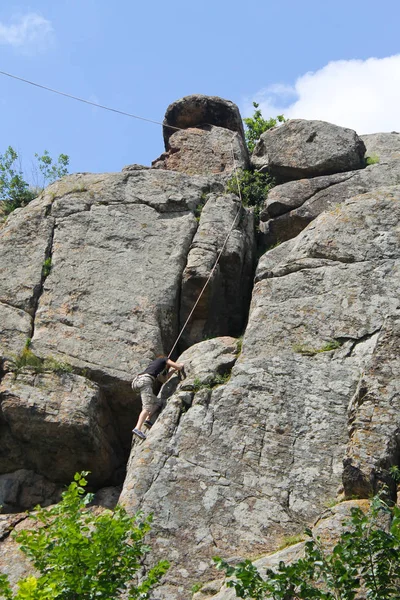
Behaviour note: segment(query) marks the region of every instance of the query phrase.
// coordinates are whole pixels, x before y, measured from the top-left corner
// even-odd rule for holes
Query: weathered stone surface
[[[44,477],[26,469],[22,469],[11,473],[0,475],[0,504],[3,513],[17,513],[32,508],[38,504],[45,506],[58,502],[61,497],[62,487],[58,486]]]
[[[221,377],[229,375],[235,363],[240,352],[240,346],[241,342],[235,338],[227,336],[214,338],[195,344],[182,353],[179,360],[184,363],[184,378],[183,380],[176,374],[163,386],[159,395],[166,401],[175,392],[178,386],[180,391],[187,391],[192,393],[186,395],[182,395],[187,404],[192,404],[194,392],[202,388],[210,390],[219,382]],[[196,396],[195,403],[200,397]]]
[[[185,129],[202,125],[215,125],[239,133],[244,141],[244,133],[243,124],[238,107],[233,102],[214,96],[209,96],[198,94],[194,94],[180,99],[172,103],[167,109],[163,124],[163,131],[165,150],[169,150],[169,138],[176,132],[176,128]]]
[[[98,485],[122,476],[123,468],[123,451],[116,435],[112,416],[102,393],[96,384],[74,374],[57,375],[53,373],[36,374],[28,371],[16,376],[10,373],[3,378],[0,387],[1,417],[1,434],[0,473],[6,473],[20,469],[30,469],[55,481],[64,482],[72,481],[75,471],[91,470],[91,483]],[[45,489],[42,501],[46,501],[48,494]],[[10,445],[14,452],[9,452]],[[14,464],[9,464],[14,458]]]
[[[332,210],[335,206],[356,195],[361,194],[390,185],[400,185],[400,161],[393,160],[387,163],[372,165],[362,170],[286,183],[273,188],[268,195],[265,206],[260,215],[261,222],[260,227],[264,235],[266,246],[293,238],[297,235],[317,216],[327,210]]]
[[[214,174],[232,174],[236,168],[247,169],[249,165],[248,152],[242,136],[235,132],[215,126],[202,125],[197,128],[189,128],[182,131],[174,132],[169,139],[169,149],[151,164],[153,168],[165,169],[183,172],[190,175],[197,174],[203,175]]]
[[[0,290],[0,343],[0,356],[11,358],[22,350],[28,337],[32,338],[32,350],[41,357],[51,356],[81,369],[101,385],[116,416],[120,436],[127,449],[131,438],[131,429],[140,407],[130,388],[131,376],[139,371],[156,355],[166,351],[171,347],[179,326],[179,306],[181,277],[190,244],[197,227],[194,214],[205,192],[222,187],[210,177],[189,177],[179,173],[163,172],[147,169],[134,169],[121,173],[100,175],[82,174],[67,177],[49,187],[40,198],[11,216],[0,231],[1,254],[7,258],[1,265]],[[51,270],[47,277],[42,269],[45,258],[51,259]],[[10,451],[12,445],[9,439],[6,444]]]
[[[27,517],[26,513],[21,514],[12,514],[0,515],[0,573],[8,575],[11,585],[16,586],[17,581],[31,574],[35,574],[31,563],[21,551],[18,544],[14,541],[10,534],[13,530],[18,530],[22,528],[33,528],[33,521]]]
[[[345,529],[343,522],[350,519],[352,508],[361,508],[365,513],[369,507],[369,502],[365,500],[353,500],[339,503],[329,509],[325,510],[312,529],[314,537],[319,537],[325,549],[331,549],[337,542]],[[273,553],[255,560],[254,564],[263,577],[267,569],[276,569],[281,561],[286,564],[290,564],[304,557],[304,542],[300,542]],[[235,600],[237,597],[234,590],[223,585],[217,594],[208,594],[208,584],[205,584],[204,588],[199,592],[193,596],[193,600]],[[215,589],[216,585],[211,582],[211,586]]]
[[[210,336],[234,335],[238,336],[242,333],[246,320],[254,270],[255,246],[253,213],[249,209],[241,208],[238,198],[230,193],[223,195],[210,195],[201,213],[199,227],[193,239],[182,278],[181,299],[181,326],[183,326],[211,272],[219,253],[223,250],[218,266],[212,273],[212,277],[199,302],[181,338],[181,347],[185,348]],[[234,222],[235,223],[224,249],[223,246]]]
[[[262,135],[254,150],[251,160],[254,168],[263,172],[267,171],[273,175],[285,179],[300,179],[304,177],[312,177],[364,168],[365,145],[353,130],[344,128],[322,121],[293,119],[280,126],[267,131]]]
[[[356,392],[350,405],[350,436],[345,463],[343,478],[345,491],[348,496],[355,495],[367,497],[375,493],[384,485],[388,486],[395,497],[394,483],[390,474],[390,467],[398,464],[400,441],[400,363],[399,354],[400,332],[400,315],[387,317],[378,338],[376,348],[367,369],[362,375]]]
[[[229,382],[214,389],[197,391],[191,407],[187,410],[186,392],[179,389],[171,398],[145,442],[134,445],[122,496],[132,511],[141,508],[155,515],[153,545],[159,557],[169,557],[173,565],[166,584],[157,593],[156,598],[184,598],[193,582],[210,580],[216,576],[210,571],[211,557],[216,554],[238,558],[274,550],[280,537],[300,532],[320,514],[326,501],[342,490],[342,462],[347,443],[347,407],[374,352],[380,330],[387,316],[397,314],[400,278],[398,267],[399,242],[400,188],[389,188],[350,200],[332,211],[319,216],[300,236],[262,257],[241,355],[233,368]],[[326,343],[333,340],[338,342],[331,347]]]
[[[18,354],[23,348],[27,338],[31,336],[32,330],[32,317],[35,311],[42,284],[42,270],[44,261],[48,257],[52,239],[54,223],[51,218],[45,218],[51,201],[45,193],[41,198],[32,202],[29,208],[30,217],[26,219],[26,213],[21,208],[14,211],[0,228],[0,355],[6,356],[10,353]]]
[[[64,195],[54,201],[52,212],[57,222],[52,251],[52,270],[45,283],[35,320],[34,350],[42,355],[50,354],[65,358],[78,367],[86,368],[102,377],[109,376],[129,383],[134,373],[141,369],[154,355],[168,348],[177,331],[178,291],[188,249],[197,226],[192,212],[201,201],[201,195],[211,184],[208,178],[190,178],[178,173],[140,170],[119,174],[98,176],[97,181],[83,179],[80,183],[83,189],[71,198]]]
[[[397,132],[392,132],[390,133],[384,133],[368,134],[360,136],[366,147],[366,157],[370,157],[374,159],[378,159],[380,164],[392,160],[400,160],[400,134]]]

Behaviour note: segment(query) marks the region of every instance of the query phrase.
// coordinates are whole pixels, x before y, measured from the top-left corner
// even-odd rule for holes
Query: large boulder
[[[400,160],[400,134],[397,132],[388,133],[382,132],[380,133],[372,134],[368,134],[360,136],[366,147],[366,157],[370,159],[372,163],[375,161],[382,163],[394,160]]]
[[[0,475],[0,500],[1,512],[8,513],[15,513],[30,509],[37,505],[46,506],[53,504],[59,501],[61,497],[62,487],[50,481],[45,477],[27,469],[23,469],[10,473]]]
[[[321,121],[295,119],[263,133],[255,148],[251,159],[254,168],[262,172],[268,171],[272,175],[284,180],[298,179],[360,169],[365,166],[364,156],[365,152],[365,144],[354,131]]]
[[[166,111],[163,123],[163,132],[165,147],[168,151],[170,147],[170,137],[179,129],[185,129],[205,125],[213,125],[238,133],[244,141],[244,133],[243,124],[238,107],[233,102],[214,96],[209,96],[198,94],[194,94],[180,99],[170,104]]]
[[[152,163],[153,168],[169,169],[186,173],[190,175],[197,174],[205,175],[210,174],[222,174],[227,175],[231,174],[237,169],[247,169],[249,165],[248,151],[241,135],[235,132],[215,126],[202,125],[195,128],[190,128],[174,132],[169,139],[169,149]]]
[[[85,470],[91,470],[91,482],[95,485],[121,480],[124,470],[124,454],[114,426],[114,420],[103,393],[96,384],[70,372],[60,375],[51,372],[37,374],[27,369],[16,377],[13,373],[6,374],[0,385],[0,401],[1,405],[0,422],[0,473],[8,473],[21,469],[30,469],[54,481],[65,482],[72,480],[75,472]],[[45,501],[49,494],[45,491],[41,501]],[[18,494],[14,503],[17,504]]]
[[[295,237],[312,221],[321,213],[328,210],[334,210],[337,205],[357,194],[361,194],[390,185],[400,185],[400,160],[391,159],[386,162],[372,165],[360,170],[284,183],[273,188],[269,193],[260,215],[260,228],[263,234],[266,246],[287,240]]]
[[[140,509],[154,513],[153,546],[157,556],[171,559],[172,565],[167,584],[158,590],[155,598],[185,598],[193,582],[212,580],[211,557],[217,554],[227,558],[242,558],[275,550],[282,537],[299,533],[321,513],[325,502],[342,492],[343,459],[348,442],[348,405],[376,351],[380,330],[389,315],[395,316],[398,312],[400,187],[394,187],[357,197],[320,216],[295,239],[265,254],[261,259],[242,351],[227,382],[210,389],[198,389],[191,404],[190,393],[178,387],[145,442],[134,444],[122,497],[131,511]],[[395,433],[388,432],[392,444],[396,444]]]

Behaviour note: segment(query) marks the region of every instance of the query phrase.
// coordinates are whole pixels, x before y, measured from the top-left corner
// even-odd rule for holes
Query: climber
[[[132,382],[132,389],[140,393],[142,404],[142,408],[135,428],[131,431],[141,439],[146,439],[146,435],[140,430],[144,424],[149,429],[152,425],[150,418],[160,407],[163,401],[157,397],[154,392],[154,388],[157,381],[164,383],[173,375],[175,371],[181,371],[185,365],[174,362],[165,356],[160,356],[150,363],[148,367],[141,373],[136,376]]]

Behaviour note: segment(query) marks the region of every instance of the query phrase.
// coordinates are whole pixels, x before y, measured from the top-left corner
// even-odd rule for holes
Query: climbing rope
[[[217,257],[208,277],[195,303],[177,337],[167,357],[170,358],[180,339],[194,312],[216,269],[231,234],[235,226],[238,217],[242,209],[242,196],[238,177],[236,161],[233,148],[232,137],[231,142],[231,148],[234,170],[238,189],[238,193],[240,200],[240,205],[235,217]]]
[[[226,245],[235,225],[242,208],[242,196],[239,181],[236,162],[233,145],[233,139],[236,133],[232,133],[231,144],[231,149],[234,171],[236,179],[238,191],[238,195],[240,200],[240,205],[231,226],[208,277],[195,303],[177,337],[168,356],[170,358],[191,318],[217,267]],[[155,124],[175,130],[184,130],[184,128],[168,125],[158,121],[146,118],[130,113],[90,101],[31,81],[0,70],[0,75],[3,75],[68,98],[109,111],[136,119]]]

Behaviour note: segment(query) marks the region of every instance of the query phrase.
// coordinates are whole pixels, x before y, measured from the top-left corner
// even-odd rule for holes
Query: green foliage
[[[52,259],[50,257],[46,259],[45,259],[44,263],[43,261],[42,272],[43,276],[46,277],[48,276],[51,270],[52,263]]]
[[[302,541],[304,541],[305,537],[305,536],[301,534],[297,534],[297,535],[288,536],[284,538],[283,539],[281,543],[278,547],[278,550],[281,550],[285,548],[296,544]]]
[[[29,342],[27,341],[24,348],[19,356],[14,359],[15,366],[17,373],[22,369],[26,367],[30,367],[37,373],[41,373],[44,369],[43,364],[43,360],[39,357],[34,354],[30,349],[31,342],[29,339]]]
[[[74,369],[69,363],[59,361],[51,357],[49,357],[44,360],[43,365],[44,371],[49,371],[54,372],[58,374],[67,373],[73,373]]]
[[[235,174],[227,181],[225,191],[228,193],[239,195],[238,186],[239,184],[240,194],[242,200],[243,206],[251,206],[255,207],[255,215],[258,216],[269,191],[275,184],[274,180],[266,173],[253,172],[248,170],[238,170],[238,178]]]
[[[399,484],[400,482],[400,470],[398,466],[396,465],[392,466],[389,468],[390,474],[395,483]]]
[[[294,344],[292,347],[294,352],[305,355],[312,356],[317,355],[315,354],[331,351],[340,348],[343,344],[338,340],[331,340],[319,348],[317,348],[306,345],[300,344]]]
[[[0,201],[2,201],[2,209],[5,214],[10,214],[13,210],[27,205],[34,198],[36,194],[29,189],[29,184],[24,180],[22,172],[17,163],[19,157],[16,151],[10,145],[2,156],[0,154]]]
[[[276,126],[278,122],[282,123],[286,121],[283,115],[279,115],[275,118],[265,119],[263,117],[258,103],[253,102],[253,106],[255,109],[253,116],[249,118],[245,118],[244,122],[246,126],[245,137],[249,152],[252,153],[259,138],[264,132]]]
[[[231,376],[230,372],[221,375],[217,374],[210,380],[205,381],[201,381],[199,378],[195,378],[192,386],[194,391],[196,392],[202,389],[206,389],[211,390],[220,385],[222,385],[228,382]]]
[[[18,531],[14,536],[22,551],[31,561],[36,570],[40,573],[39,577],[29,577],[19,582],[19,591],[13,596],[6,576],[0,576],[0,596],[9,600],[78,600],[107,600],[121,598],[144,600],[149,598],[149,592],[169,568],[167,561],[161,561],[148,571],[147,576],[138,583],[138,572],[142,566],[142,560],[149,549],[143,540],[150,529],[151,518],[142,519],[140,514],[130,517],[120,505],[114,510],[105,510],[98,514],[86,507],[92,498],[92,494],[85,494],[87,472],[76,473],[74,480],[63,494],[61,503],[48,509],[37,507],[37,511],[29,516],[37,521],[38,529]]]
[[[196,583],[192,585],[191,589],[192,595],[193,595],[202,589],[203,585],[203,583]]]
[[[371,156],[366,157],[365,162],[367,167],[368,166],[375,164],[378,164],[380,161],[380,159],[378,155],[373,153]]]
[[[37,165],[34,166],[36,185],[32,187],[25,179],[19,164],[20,158],[17,152],[10,145],[2,156],[0,154],[0,197],[2,212],[7,215],[17,208],[24,207],[43,191],[45,186],[68,173],[69,156],[61,153],[55,163],[46,149],[42,156],[35,154]],[[38,181],[38,172],[41,172],[41,182]]]
[[[36,373],[42,373],[46,371],[54,372],[59,374],[66,373],[73,373],[73,368],[69,363],[58,361],[51,357],[43,359],[35,355],[30,348],[31,344],[30,338],[28,338],[22,351],[14,360],[16,374],[19,373],[23,368],[28,367],[32,369]]]
[[[34,154],[37,161],[38,168],[42,175],[42,190],[47,185],[66,175],[68,172],[69,156],[65,154],[59,154],[57,161],[53,160],[47,150],[45,150],[42,156],[36,153]]]
[[[305,556],[289,565],[281,561],[275,571],[268,569],[264,580],[257,569],[249,560],[240,563],[234,568],[219,558],[214,559],[218,568],[224,570],[226,575],[234,578],[227,582],[227,586],[234,588],[239,598],[283,600],[299,599],[344,600],[355,600],[359,588],[363,586],[366,591],[366,597],[371,600],[392,600],[400,598],[400,507],[394,506],[390,509],[378,496],[373,499],[369,512],[365,513],[359,508],[352,508],[350,521],[345,524],[349,528],[342,533],[338,542],[331,551],[325,548],[319,539],[312,536],[311,530],[305,531],[309,537],[305,544]],[[389,530],[382,528],[382,514],[391,516],[391,524]]]

